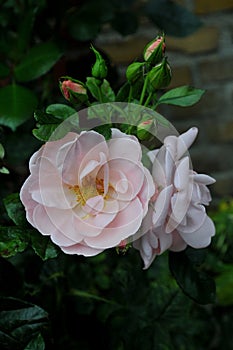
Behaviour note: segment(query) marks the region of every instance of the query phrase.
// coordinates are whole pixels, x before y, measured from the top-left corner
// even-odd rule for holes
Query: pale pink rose
[[[20,193],[20,198],[26,209],[27,221],[44,235],[49,235],[52,241],[59,246],[67,254],[80,254],[86,256],[93,256],[101,252],[105,249],[119,245],[124,240],[129,238],[137,232],[148,209],[148,203],[155,190],[153,180],[151,175],[141,162],[142,153],[140,144],[136,138],[125,134],[116,129],[112,129],[112,138],[108,141],[100,134],[94,131],[85,131],[80,134],[70,132],[62,139],[45,143],[31,158],[29,163],[30,175],[22,186]]]
[[[211,241],[211,237],[215,234],[215,228],[213,222],[206,214],[205,205],[208,205],[211,200],[210,190],[206,187],[216,181],[213,178],[207,175],[197,173],[190,168],[190,159],[186,152],[196,138],[198,130],[194,127],[179,136],[169,136],[165,138],[163,146],[160,149],[149,152],[149,156],[153,164],[152,169],[152,174],[156,188],[155,194],[150,202],[148,212],[142,223],[142,230],[147,233],[133,243],[134,247],[139,250],[144,263],[144,268],[148,268],[156,257],[168,249],[172,251],[183,251],[188,245],[194,248],[203,248],[209,245]]]

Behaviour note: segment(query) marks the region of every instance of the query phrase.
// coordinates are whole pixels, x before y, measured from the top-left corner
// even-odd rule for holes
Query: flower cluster
[[[86,130],[69,130],[61,137],[55,140],[50,139],[31,157],[29,165],[30,175],[21,188],[20,197],[26,211],[27,219],[42,235],[46,235],[67,254],[75,254],[87,256],[94,256],[109,248],[125,249],[128,244],[139,251],[144,263],[144,268],[148,268],[156,257],[167,250],[182,251],[188,246],[195,248],[208,247],[215,232],[214,224],[208,216],[205,207],[211,200],[211,195],[207,186],[215,182],[213,178],[204,174],[199,174],[192,169],[188,150],[196,138],[198,131],[194,126],[181,135],[168,134],[161,138],[162,146],[156,148],[153,144],[155,137],[159,136],[159,122],[166,129],[167,121],[154,110],[156,106],[166,100],[163,96],[169,94],[169,103],[174,100],[174,104],[187,105],[198,100],[200,91],[190,89],[185,87],[168,92],[158,99],[157,94],[169,84],[171,79],[171,69],[165,56],[165,42],[163,34],[146,46],[143,53],[144,62],[133,62],[126,70],[126,83],[116,95],[106,79],[107,73],[107,65],[99,52],[92,47],[97,60],[92,68],[92,77],[88,77],[86,83],[67,77],[62,77],[59,82],[61,91],[64,97],[75,106],[80,105],[95,106],[86,113],[89,119],[97,116],[102,122],[102,129],[90,128]],[[116,125],[113,116],[116,110],[122,112],[121,123]],[[117,102],[121,98],[133,108],[120,108]],[[146,148],[142,141],[150,141],[150,149]],[[184,90],[189,99],[185,99]],[[91,97],[97,100],[92,103]]]

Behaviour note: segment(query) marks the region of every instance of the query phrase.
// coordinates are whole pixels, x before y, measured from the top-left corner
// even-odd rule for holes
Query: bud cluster
[[[166,88],[169,84],[171,80],[171,69],[166,57],[165,56],[165,52],[166,48],[165,39],[164,35],[157,37],[146,45],[144,49],[143,54],[144,62],[135,62],[128,66],[126,73],[126,77],[128,81],[131,85],[137,82],[141,76],[143,79],[147,77],[149,84],[148,88],[149,92],[155,91],[157,90]]]
[[[158,90],[164,89],[170,84],[171,78],[171,68],[165,55],[166,47],[164,34],[158,36],[146,45],[142,53],[142,61],[135,61],[127,66],[126,73],[126,83],[120,89],[116,95],[107,80],[108,70],[108,66],[105,59],[99,51],[92,45],[90,48],[95,56],[95,60],[91,68],[91,77],[86,77],[86,82],[82,82],[69,77],[61,77],[59,83],[61,91],[66,100],[67,100],[76,106],[86,104],[87,106],[91,105],[94,99],[101,103],[105,102],[124,101],[137,103],[141,105],[150,106],[156,105],[156,95]],[[145,133],[141,129],[140,134]]]

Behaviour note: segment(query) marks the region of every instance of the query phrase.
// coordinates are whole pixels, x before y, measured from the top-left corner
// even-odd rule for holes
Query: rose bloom
[[[149,200],[154,193],[155,189],[152,177],[148,170],[142,165],[141,160],[142,153],[140,144],[136,138],[125,134],[116,129],[112,129],[112,138],[106,141],[102,135],[94,131],[84,131],[79,134],[70,132],[62,139],[45,143],[31,158],[29,163],[30,175],[22,186],[20,193],[20,198],[26,209],[27,221],[44,235],[49,235],[52,241],[59,246],[66,254],[80,254],[86,256],[93,256],[107,249],[118,245],[123,241],[137,232],[148,209]]]
[[[157,255],[161,254],[168,249],[172,251],[183,251],[188,245],[194,248],[203,248],[209,245],[211,241],[211,237],[215,234],[215,228],[213,222],[206,214],[205,205],[208,205],[211,200],[210,192],[206,185],[214,184],[215,180],[211,177],[203,174],[198,174],[190,168],[190,162],[189,157],[185,154],[187,150],[193,142],[197,135],[198,130],[194,127],[179,136],[169,136],[165,138],[163,146],[159,150],[150,151],[148,155],[153,164],[152,169],[152,174],[156,188],[155,194],[150,202],[148,213],[144,219],[142,224],[142,228],[145,234],[133,243],[134,247],[139,250],[144,263],[144,269],[149,267]]]

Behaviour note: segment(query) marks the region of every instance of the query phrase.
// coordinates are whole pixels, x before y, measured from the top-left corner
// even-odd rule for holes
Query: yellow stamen
[[[85,205],[87,200],[90,198],[100,195],[103,195],[104,193],[104,183],[103,179],[98,179],[98,178],[93,181],[93,179],[86,179],[86,180],[81,187],[79,185],[69,186],[69,189],[74,191],[77,199],[76,199],[78,203],[79,203],[83,206]]]

